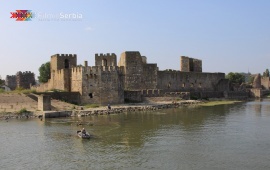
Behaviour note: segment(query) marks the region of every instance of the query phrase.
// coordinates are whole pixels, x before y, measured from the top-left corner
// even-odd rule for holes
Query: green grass
[[[201,106],[212,106],[221,105],[230,104],[234,104],[242,101],[211,101],[209,102],[198,104]]]
[[[20,94],[20,93],[24,94],[35,93],[36,91],[37,90],[25,89],[20,87],[18,88],[14,89],[16,90],[10,91],[5,91],[2,89],[0,89],[0,93],[5,93],[10,94],[8,93],[13,93],[18,94],[16,93]]]
[[[100,106],[97,104],[88,104],[84,105],[86,108],[98,108]]]
[[[36,91],[35,90],[27,89],[22,89],[24,90],[16,91],[16,90],[12,92],[17,93],[15,92],[20,93],[27,94],[31,93],[35,93]]]
[[[56,89],[52,89],[50,90],[45,91],[48,92],[66,92],[68,91]]]
[[[26,108],[24,108],[20,110],[19,109],[18,114],[28,113],[26,112],[28,112]]]

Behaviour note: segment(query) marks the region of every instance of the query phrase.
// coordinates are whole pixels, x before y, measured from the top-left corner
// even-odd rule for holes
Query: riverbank
[[[179,101],[166,101],[154,102],[148,103],[150,102],[142,103],[133,103],[117,105],[112,105],[110,109],[106,106],[92,108],[88,108],[84,106],[76,106],[73,110],[69,110],[57,111],[59,113],[64,112],[68,112],[71,114],[65,114],[65,116],[77,116],[81,117],[95,115],[100,115],[117,114],[125,112],[130,112],[149,111],[153,111],[171,108],[176,108],[190,106],[212,106],[230,104],[234,104],[239,102],[243,102],[244,101],[232,100],[215,100],[211,101],[201,100],[183,100]],[[45,112],[38,111],[34,112],[30,112],[28,111],[26,112],[10,112],[6,113],[4,112],[0,112],[0,120],[6,120],[14,118],[19,119],[37,118],[43,116]],[[46,114],[46,115],[50,115],[50,111],[49,110]],[[55,117],[53,116],[47,116],[48,118],[51,117]],[[52,114],[55,112],[51,112]]]
[[[203,101],[193,100],[182,100],[184,101],[172,102],[163,102],[165,101],[154,103],[133,103],[117,105],[112,105],[110,110],[107,106],[105,106],[92,108],[88,108],[83,106],[77,106],[72,110],[70,110],[56,111],[57,113],[64,112],[70,111],[68,112],[72,113],[67,116],[84,116],[97,115],[112,114],[116,114],[124,112],[146,111],[152,111],[170,108],[176,108],[184,106],[188,106],[197,105]],[[0,120],[6,120],[14,118],[18,119],[25,118],[34,118],[41,117],[45,112],[38,111],[34,112],[31,112],[27,111],[25,112],[0,112]],[[48,111],[46,114],[50,115],[50,112],[53,114],[54,112]]]
[[[80,110],[74,110],[72,114],[72,116],[84,116],[97,115],[112,114],[116,114],[124,112],[129,112],[148,111],[152,111],[171,108],[176,108],[184,106],[187,106],[198,105],[198,104],[203,102],[204,101],[192,100],[183,100],[185,101],[172,102],[168,102],[150,103],[136,103],[120,105],[115,105],[111,106],[111,109],[108,109],[108,107],[91,108]]]

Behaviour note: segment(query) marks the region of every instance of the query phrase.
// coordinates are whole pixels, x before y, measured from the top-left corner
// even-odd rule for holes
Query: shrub
[[[193,100],[198,100],[198,97],[196,96],[190,96],[190,99]]]
[[[0,88],[0,93],[4,93],[6,91],[4,89]]]
[[[29,110],[28,112],[26,108],[23,108],[17,112],[20,116],[21,115],[24,113],[29,113]]]

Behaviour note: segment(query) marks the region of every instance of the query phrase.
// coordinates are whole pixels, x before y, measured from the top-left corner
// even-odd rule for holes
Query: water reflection
[[[269,114],[270,110],[270,102],[268,98],[262,101],[253,101],[245,103],[240,103],[232,105],[223,105],[211,107],[185,107],[177,109],[162,110],[155,112],[126,113],[115,115],[109,115],[75,118],[47,119],[42,121],[38,120],[12,120],[8,122],[0,121],[0,135],[5,137],[0,138],[0,142],[5,144],[5,147],[1,147],[0,162],[0,169],[120,169],[269,169],[270,165],[268,155],[270,132],[268,131],[270,118]],[[88,140],[82,140],[76,136],[76,131],[83,127],[96,138]]]
[[[173,127],[186,131],[190,132],[194,131],[198,132],[205,129],[205,126],[209,126],[212,122],[220,124],[224,124],[226,119],[226,115],[233,111],[237,112],[238,105],[219,105],[221,106],[209,107],[186,107],[178,109],[173,109],[163,110],[156,112],[125,113],[117,115],[109,115],[97,116],[74,118],[56,119],[46,120],[45,125],[49,127],[54,126],[57,124],[58,128],[54,128],[53,131],[49,131],[48,136],[57,140],[61,140],[67,136],[69,137],[67,132],[61,134],[61,129],[66,126],[70,126],[68,129],[74,133],[78,130],[83,127],[97,138],[104,147],[114,145],[129,148],[130,146],[135,147],[143,147],[147,139],[153,137],[160,130],[169,129]],[[82,126],[77,126],[78,122],[81,122]]]

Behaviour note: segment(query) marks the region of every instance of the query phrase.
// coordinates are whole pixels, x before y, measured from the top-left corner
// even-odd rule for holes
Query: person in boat
[[[86,130],[83,128],[81,132],[82,134],[86,134]]]

